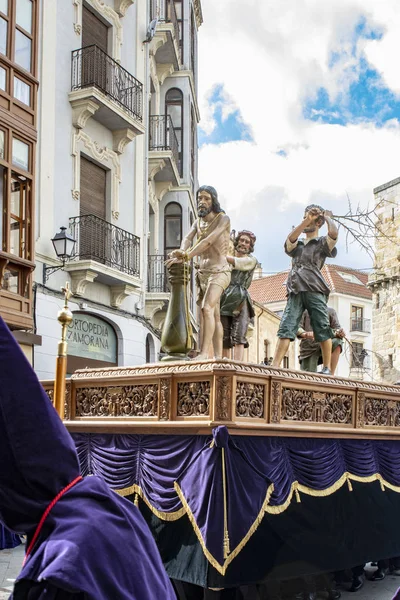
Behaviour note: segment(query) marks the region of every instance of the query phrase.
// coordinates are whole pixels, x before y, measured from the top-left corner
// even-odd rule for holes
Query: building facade
[[[40,15],[40,44],[39,136],[36,218],[35,323],[43,344],[35,349],[35,369],[43,380],[54,376],[54,360],[60,329],[55,317],[63,304],[62,286],[68,281],[73,294],[70,305],[74,318],[68,332],[68,373],[86,367],[139,364],[157,360],[159,349],[159,327],[161,322],[148,307],[154,300],[151,296],[152,256],[164,256],[164,249],[180,242],[174,217],[179,217],[180,236],[186,232],[193,210],[194,187],[197,183],[197,140],[191,129],[197,128],[198,110],[193,125],[187,115],[193,105],[196,110],[194,75],[197,58],[197,46],[191,51],[191,35],[196,36],[201,19],[200,5],[189,0],[59,0],[42,3]],[[55,254],[51,240],[61,227],[76,241],[72,256],[62,264]],[[166,292],[159,304],[162,311],[168,298]]]
[[[369,283],[373,296],[373,348],[376,359],[374,363],[374,379],[396,383],[400,381],[400,257],[400,177],[374,189],[378,231],[375,242],[375,259],[374,270],[369,279]]]
[[[374,358],[372,339],[372,295],[368,285],[368,275],[364,272],[337,265],[327,264],[323,267],[322,273],[327,284],[331,291],[329,296],[328,305],[336,310],[340,324],[346,333],[346,337],[336,373],[338,376],[349,377],[357,379],[372,380],[374,376],[373,366]],[[286,303],[286,281],[289,271],[284,271],[279,273],[262,278],[254,280],[250,289],[250,293],[253,299],[278,315],[282,316]],[[298,340],[296,340],[296,357],[295,368],[299,368],[298,357]],[[269,339],[265,343],[272,343]]]
[[[250,346],[245,351],[245,361],[257,364],[270,364],[275,352],[278,339],[277,334],[281,319],[276,313],[257,302],[253,301],[255,314],[253,322],[248,328],[247,337]],[[287,368],[295,369],[297,365],[296,354],[296,344],[291,344],[288,352],[284,359],[284,366]]]
[[[35,211],[34,213],[37,170],[36,154],[38,131],[38,78],[39,0],[0,0],[0,230],[0,313],[13,331],[31,361],[33,345],[40,339],[32,333],[34,329],[34,298],[32,286],[32,274],[34,269]]]

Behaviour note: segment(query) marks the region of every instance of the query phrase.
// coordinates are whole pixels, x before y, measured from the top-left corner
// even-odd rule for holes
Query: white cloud
[[[279,260],[283,240],[288,228],[300,220],[303,205],[318,199],[330,208],[343,210],[347,194],[365,203],[372,202],[372,188],[400,175],[400,127],[396,119],[381,127],[365,122],[343,126],[307,121],[303,115],[304,99],[315,96],[319,88],[324,87],[332,99],[346,96],[350,85],[359,76],[360,58],[363,54],[394,93],[400,94],[400,71],[397,64],[400,47],[399,29],[400,17],[397,0],[292,0],[202,0],[204,22],[199,35],[199,88],[202,119],[201,127],[209,133],[213,127],[213,115],[206,100],[215,85],[223,85],[228,102],[228,110],[238,107],[245,123],[250,125],[255,143],[239,142],[204,146],[200,152],[200,182],[215,185],[220,195],[222,204],[231,215],[235,228],[248,228],[250,220],[263,244],[256,245],[261,259],[273,271],[270,259],[274,255],[276,270],[286,266],[286,259]],[[359,39],[355,47],[354,29],[363,18],[367,25],[383,33],[381,40]],[[353,248],[351,255],[338,257],[338,262],[363,266],[369,261]],[[249,206],[258,218],[249,217]],[[282,148],[287,156],[276,155]]]

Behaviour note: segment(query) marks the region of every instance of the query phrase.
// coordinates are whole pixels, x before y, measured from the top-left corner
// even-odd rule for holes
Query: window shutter
[[[108,54],[108,28],[98,17],[85,7],[83,7],[82,20],[82,47],[90,46],[94,44],[98,46],[102,50]]]
[[[106,171],[102,168],[81,156],[80,185],[80,216],[85,215],[92,214],[102,219],[106,220]]]

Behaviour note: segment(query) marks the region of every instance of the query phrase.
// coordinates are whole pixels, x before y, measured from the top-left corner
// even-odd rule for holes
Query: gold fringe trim
[[[113,490],[121,496],[124,497],[135,494],[135,505],[136,503],[136,497],[139,496],[146,504],[153,514],[162,520],[167,521],[175,521],[181,518],[186,512],[185,508],[183,507],[176,511],[168,513],[155,508],[145,495],[141,487],[136,484],[135,485],[122,489]]]
[[[182,508],[175,512],[167,513],[156,509],[147,498],[140,487],[136,484],[127,488],[113,491],[122,496],[135,495],[135,503],[139,496],[157,517],[165,521],[175,521],[187,514],[201,546],[204,554],[209,562],[221,575],[225,575],[228,566],[238,555],[250,539],[257,529],[264,517],[265,513],[274,514],[281,514],[289,507],[294,495],[297,502],[301,502],[300,492],[315,497],[323,497],[331,495],[340,489],[346,482],[350,491],[354,491],[351,482],[370,483],[378,481],[383,492],[386,488],[400,494],[400,486],[396,486],[388,482],[378,473],[365,477],[359,476],[346,472],[331,486],[322,490],[315,490],[296,481],[292,483],[287,499],[281,505],[273,506],[268,505],[275,486],[270,484],[260,511],[247,533],[238,545],[230,553],[229,548],[229,538],[227,524],[227,507],[225,513],[226,492],[225,465],[223,461],[224,510],[224,563],[220,564],[208,550],[194,516],[188,504],[178,483],[174,481],[174,488],[182,504]]]
[[[257,529],[264,517],[265,511],[274,489],[274,485],[270,484],[265,497],[263,504],[259,513],[246,535],[225,560],[223,564],[220,564],[210,552],[207,548],[200,530],[194,516],[178,483],[175,481],[174,486],[176,491],[184,507],[204,553],[207,559],[210,563],[221,575],[225,575],[226,570],[229,565],[240,552],[247,543]]]

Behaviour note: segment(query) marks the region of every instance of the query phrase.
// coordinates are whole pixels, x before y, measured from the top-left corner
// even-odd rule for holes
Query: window
[[[365,351],[362,343],[356,342],[352,342],[351,368],[362,368],[364,365],[364,361],[366,356],[366,352]]]
[[[27,71],[32,73],[33,44],[33,40],[35,20],[35,13],[33,0],[14,0],[15,6],[15,10],[9,10],[8,2],[5,0],[0,0],[0,10],[3,16],[0,16],[0,52],[5,55],[13,62]]]
[[[166,257],[172,250],[179,248],[182,240],[182,208],[178,203],[172,202],[165,207],[164,220],[164,253]]]
[[[32,33],[32,26],[33,6],[31,0],[17,0],[16,5],[16,24],[30,34]]]
[[[6,15],[8,14],[8,0],[0,0],[0,12],[1,12]]]
[[[31,87],[26,83],[19,78],[14,75],[14,97],[25,104],[30,106],[30,99]]]
[[[351,309],[351,331],[364,331],[364,326],[363,328],[364,323],[363,314],[363,307],[357,306],[352,306]]]
[[[146,363],[156,362],[155,361],[155,349],[154,342],[152,337],[149,333],[146,337],[146,343],[145,347],[146,355]]]
[[[4,91],[6,90],[6,84],[7,70],[2,67],[0,67],[0,89]]]
[[[183,29],[183,4],[182,0],[175,0],[175,7],[177,18],[179,30],[179,42],[181,57],[181,61],[183,65],[183,63]]]
[[[179,158],[179,172],[182,177],[183,155],[183,95],[182,91],[176,88],[172,88],[167,92],[165,102],[165,111],[171,118],[178,142]]]
[[[285,368],[289,368],[289,357],[287,356],[286,355],[283,359],[283,367]]]
[[[1,212],[0,227],[0,249],[22,259],[31,260],[33,252],[33,244],[31,226],[32,202],[32,179],[30,161],[32,150],[32,144],[13,136],[12,130],[0,130],[0,156],[3,163],[0,167],[0,208]]]
[[[341,272],[338,271],[338,273],[346,282],[360,285],[364,285],[364,284],[358,277],[351,273]]]
[[[17,138],[13,138],[12,147],[12,164],[26,171],[30,170],[29,169],[29,146],[27,143],[23,142]]]
[[[29,190],[27,179],[18,175],[18,174],[12,171],[11,184],[10,207],[10,239],[9,252],[23,258],[29,258],[29,251],[27,248],[27,229],[31,223],[27,216],[29,204],[28,200]]]
[[[0,53],[4,55],[7,55],[7,50],[8,30],[8,21],[7,21],[2,17],[0,17]]]
[[[378,293],[376,293],[375,300],[375,308],[378,309],[380,308],[380,294]]]

